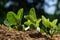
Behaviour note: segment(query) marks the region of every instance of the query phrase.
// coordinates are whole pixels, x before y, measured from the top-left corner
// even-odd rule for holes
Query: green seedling
[[[57,27],[57,25],[56,25],[58,20],[56,19],[52,21],[51,22],[49,18],[45,18],[43,15],[41,20],[41,18],[37,18],[35,11],[35,9],[33,8],[31,8],[28,15],[25,15],[24,18],[28,21],[25,21],[23,25],[21,24],[23,15],[23,9],[18,10],[17,14],[15,14],[15,13],[11,11],[7,13],[7,16],[4,22],[5,25],[9,27],[7,28],[13,29],[13,28],[17,30],[22,30],[35,29],[40,32],[44,32],[49,35],[50,35],[51,39],[53,35],[57,33],[60,33],[60,22]],[[39,23],[42,22],[41,24]],[[26,26],[28,27],[25,27]],[[40,26],[42,27],[39,27]]]
[[[18,30],[19,30],[24,27],[21,26],[21,22],[23,14],[23,8],[21,9],[19,9],[16,15],[15,13],[11,11],[7,13],[7,16],[4,22],[4,24],[10,27],[13,25],[15,25],[12,27]]]
[[[29,27],[27,28],[35,29],[39,28],[39,24],[41,21],[40,17],[38,20],[36,16],[35,9],[33,8],[31,8],[29,14],[30,15],[25,15],[24,18],[28,20],[27,21],[23,23]],[[40,30],[39,29],[39,31],[40,31]]]
[[[55,34],[60,34],[60,22],[57,27],[57,33]]]
[[[46,19],[43,15],[42,17],[42,21],[43,27],[42,28],[44,32],[52,37],[57,31],[57,24],[56,26],[57,22],[57,19],[53,20],[52,22],[48,19]]]

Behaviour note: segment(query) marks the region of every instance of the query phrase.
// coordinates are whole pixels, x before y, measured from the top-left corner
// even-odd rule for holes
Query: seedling
[[[42,21],[43,27],[42,28],[44,32],[52,37],[54,33],[55,34],[57,31],[57,24],[56,26],[57,22],[57,19],[53,20],[52,22],[48,19],[46,19],[43,15],[42,17]]]
[[[33,8],[31,8],[29,12],[29,15],[25,15],[24,18],[28,20],[27,21],[23,23],[29,27],[26,28],[30,29],[28,28],[33,29],[38,29],[39,28],[38,32],[39,30],[40,32],[39,24],[41,21],[40,17],[38,20],[36,16],[35,9]]]
[[[57,33],[55,34],[60,34],[60,22],[57,26]]]
[[[15,13],[11,11],[7,13],[7,16],[4,22],[4,24],[8,26],[9,28],[13,28],[17,30],[22,30],[35,29],[40,32],[44,32],[49,35],[51,36],[51,39],[53,35],[57,33],[60,33],[60,24],[57,25],[59,26],[56,25],[58,20],[56,19],[52,21],[51,22],[49,18],[45,18],[43,15],[41,20],[41,18],[37,18],[35,11],[35,9],[33,8],[31,8],[28,15],[25,15],[24,17],[27,21],[26,20],[22,26],[21,22],[23,14],[23,9],[18,10],[18,13],[16,15]],[[27,28],[25,28],[25,25],[27,25]],[[41,27],[38,26],[42,25],[41,26]],[[42,22],[41,24],[39,23]]]
[[[10,27],[14,26],[13,27],[14,29],[21,30],[19,29],[23,28],[21,24],[21,22],[23,14],[23,8],[21,9],[19,9],[16,15],[15,13],[11,11],[7,13],[7,16],[4,22],[4,24]],[[8,23],[8,24],[7,25],[7,23]]]

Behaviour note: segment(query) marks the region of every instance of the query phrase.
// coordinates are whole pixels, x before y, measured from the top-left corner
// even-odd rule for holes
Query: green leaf
[[[49,23],[50,25],[49,19],[46,19],[43,15],[42,18],[42,22],[45,27],[49,27]]]
[[[4,21],[4,23],[5,25],[10,26],[13,24],[10,24],[7,20],[6,18]]]
[[[36,21],[37,20],[35,10],[34,8],[31,8],[29,14],[29,16],[32,21]]]
[[[41,19],[37,19],[36,24],[37,27],[39,27],[39,23],[41,22]]]
[[[31,25],[33,23],[29,20],[23,23],[26,25]]]
[[[50,23],[51,27],[57,26],[56,25],[58,20],[56,19],[51,22]]]
[[[23,8],[21,9],[19,9],[17,15],[17,19],[20,20],[22,19],[23,13]]]
[[[60,22],[57,27],[57,33],[60,33]]]
[[[8,22],[12,24],[16,24],[17,20],[16,15],[14,12],[11,11],[7,13],[7,18]]]

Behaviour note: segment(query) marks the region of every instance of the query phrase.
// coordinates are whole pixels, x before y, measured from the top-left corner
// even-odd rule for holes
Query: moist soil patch
[[[35,30],[22,31],[12,30],[10,30],[6,27],[4,25],[0,25],[0,40],[52,40],[52,39],[51,39],[47,36],[44,34],[42,34],[40,33]],[[58,35],[59,36],[55,35],[53,36],[53,40],[59,40],[60,40],[60,36]]]

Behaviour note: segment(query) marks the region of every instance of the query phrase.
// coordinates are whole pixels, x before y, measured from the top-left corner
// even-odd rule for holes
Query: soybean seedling
[[[42,28],[44,32],[52,37],[57,31],[57,24],[56,26],[57,22],[57,19],[55,19],[51,22],[48,18],[47,20],[44,16],[42,16],[42,20],[43,28]]]
[[[30,29],[28,28],[33,29],[38,29],[36,30],[40,31],[39,24],[41,21],[40,17],[38,20],[35,12],[35,9],[33,8],[31,8],[29,12],[29,15],[25,15],[24,18],[28,20],[27,21],[23,23],[29,27],[26,28]]]
[[[17,30],[22,30],[22,28],[24,28],[24,27],[22,27],[22,25],[21,25],[22,16],[23,16],[23,8],[19,9],[16,15],[13,11],[11,11],[7,13],[7,16],[4,22],[5,25],[7,25],[10,29],[11,27]],[[12,26],[13,26],[13,27]]]

